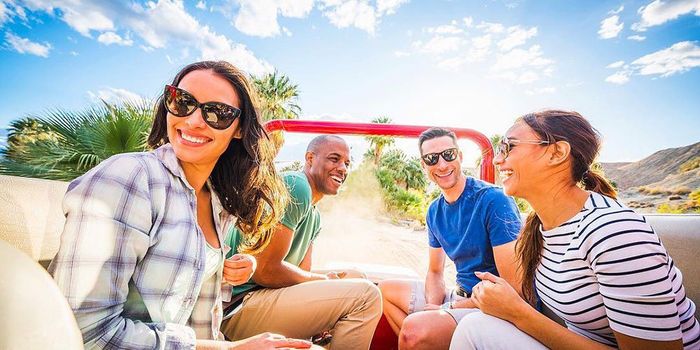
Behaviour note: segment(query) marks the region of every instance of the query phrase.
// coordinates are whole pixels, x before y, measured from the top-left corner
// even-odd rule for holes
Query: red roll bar
[[[362,123],[321,121],[298,120],[272,120],[265,123],[264,127],[268,132],[280,130],[289,132],[306,133],[333,134],[390,136],[401,137],[412,137],[417,138],[422,132],[431,126],[402,125],[394,124]],[[494,157],[492,146],[490,141],[486,136],[479,132],[471,129],[461,128],[455,128],[447,127],[454,132],[458,138],[465,138],[471,140],[480,147],[482,155],[480,178],[485,181],[495,184],[495,170],[492,162]]]

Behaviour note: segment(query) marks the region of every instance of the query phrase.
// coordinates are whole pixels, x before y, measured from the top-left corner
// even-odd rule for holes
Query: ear
[[[313,161],[314,156],[315,156],[313,152],[307,151],[305,154],[305,160],[306,166],[311,166],[311,165]]]
[[[570,144],[566,141],[558,141],[551,145],[552,149],[549,161],[550,165],[558,165],[565,162],[569,158],[571,150]]]
[[[240,125],[237,125],[235,130],[232,136],[232,139],[242,139],[242,134],[241,130]]]

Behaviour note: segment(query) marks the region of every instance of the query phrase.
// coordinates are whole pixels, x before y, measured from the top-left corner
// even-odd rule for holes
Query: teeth
[[[445,174],[436,174],[436,176],[441,177],[445,177],[450,175],[455,171],[453,170]]]
[[[184,140],[195,143],[204,143],[208,141],[206,138],[195,137],[190,135],[188,135],[183,132],[181,132],[181,135]]]
[[[500,171],[501,178],[502,177],[510,177],[513,173],[513,171],[507,170],[502,170],[504,171]]]
[[[331,179],[340,184],[342,184],[343,181],[342,178],[341,178],[337,176],[331,176]]]

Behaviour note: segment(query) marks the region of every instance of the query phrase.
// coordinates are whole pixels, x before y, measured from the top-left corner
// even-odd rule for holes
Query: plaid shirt
[[[152,152],[123,154],[111,157],[69,185],[63,204],[66,220],[58,253],[48,269],[73,310],[87,348],[142,349],[195,349],[195,339],[220,339],[222,270],[215,277],[204,282],[205,239],[196,219],[196,197],[193,189],[186,180],[171,145],[167,144]],[[224,242],[222,235],[235,221],[223,208],[213,191],[212,205],[216,230],[220,242]],[[222,255],[229,249],[222,245]]]

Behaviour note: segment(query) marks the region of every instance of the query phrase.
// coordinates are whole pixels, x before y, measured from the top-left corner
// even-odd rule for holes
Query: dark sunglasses
[[[503,155],[503,159],[507,158],[510,152],[513,148],[519,144],[523,144],[546,145],[551,143],[549,141],[539,140],[527,140],[509,139],[505,137],[501,138],[496,146],[496,155]]]
[[[202,117],[206,124],[215,129],[223,130],[229,127],[241,114],[241,110],[237,108],[221,102],[212,102],[200,103],[189,92],[171,85],[166,85],[163,97],[163,102],[165,107],[168,112],[177,117],[185,117],[190,115],[199,107],[202,112]]]
[[[440,156],[447,162],[453,161],[457,158],[458,152],[458,148],[451,148],[435,153],[428,153],[421,156],[424,163],[429,166],[432,166],[438,163]]]

